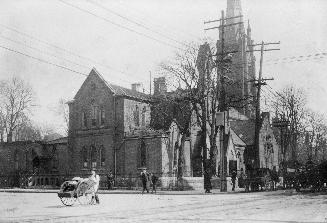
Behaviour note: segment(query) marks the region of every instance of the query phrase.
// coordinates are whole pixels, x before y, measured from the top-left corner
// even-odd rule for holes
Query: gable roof
[[[115,96],[118,96],[130,98],[135,100],[150,101],[151,97],[150,95],[129,89],[116,85],[110,83],[106,81],[100,73],[94,68],[92,68],[87,78],[91,75],[96,75],[108,88]],[[76,95],[78,94],[85,82],[84,80],[84,82],[79,90]]]
[[[94,68],[92,70],[95,74],[99,76],[99,77],[113,93],[117,96],[129,97],[130,98],[136,99],[149,101],[150,99],[150,95],[149,95],[136,91],[126,88],[116,85],[110,83],[106,81],[100,73]]]
[[[239,120],[235,121],[231,121],[230,124],[231,129],[232,129],[246,145],[254,145],[255,127],[255,122],[252,120]]]

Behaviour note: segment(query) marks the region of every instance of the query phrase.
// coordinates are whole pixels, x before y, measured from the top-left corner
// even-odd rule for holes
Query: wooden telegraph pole
[[[255,44],[250,46],[261,46],[261,50],[252,50],[255,51],[260,51],[261,55],[260,56],[260,64],[258,80],[251,80],[255,82],[255,86],[257,87],[256,108],[255,117],[255,151],[254,168],[259,168],[260,166],[259,151],[259,135],[261,122],[260,113],[261,113],[260,108],[261,88],[262,85],[266,85],[266,81],[271,80],[273,80],[273,78],[268,78],[264,79],[262,78],[263,64],[263,59],[264,51],[268,51],[281,50],[279,49],[264,49],[264,45],[280,44],[280,42],[272,43],[264,43],[263,41],[259,44]]]
[[[221,14],[221,19],[204,22],[205,24],[215,22],[220,22],[220,26],[216,27],[207,28],[204,30],[219,29],[220,31],[221,51],[219,54],[217,51],[217,58],[216,62],[217,66],[217,89],[216,96],[219,101],[218,105],[219,111],[223,114],[222,116],[224,120],[222,125],[219,126],[220,138],[220,180],[221,184],[220,185],[220,189],[222,192],[227,191],[227,182],[226,178],[227,172],[227,160],[226,155],[228,143],[228,125],[227,127],[228,121],[228,107],[226,103],[225,77],[225,56],[231,53],[235,53],[235,51],[231,51],[227,52],[225,50],[225,28],[229,26],[239,25],[244,23],[243,22],[239,22],[228,24],[225,23],[227,20],[232,19],[244,17],[242,15],[238,16],[225,18],[224,12],[222,9]],[[215,118],[214,116],[213,121],[216,121]]]

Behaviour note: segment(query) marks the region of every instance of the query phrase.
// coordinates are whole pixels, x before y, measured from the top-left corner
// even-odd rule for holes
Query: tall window
[[[91,146],[91,166],[92,168],[96,168],[97,164],[97,152],[95,146]]]
[[[52,166],[53,169],[58,169],[59,165],[59,162],[58,151],[56,147],[56,145],[54,145],[52,152],[53,155]]]
[[[86,168],[88,167],[88,151],[86,147],[83,147],[82,150],[82,157],[83,167]]]
[[[145,117],[146,111],[146,107],[143,107],[142,112],[142,126],[145,126]]]
[[[101,146],[99,151],[100,155],[100,166],[103,167],[105,166],[105,158],[106,160],[105,153],[105,148],[102,146]]]
[[[178,162],[178,154],[179,146],[177,141],[176,140],[174,147],[174,153],[173,166],[177,168]]]
[[[139,166],[142,167],[146,167],[146,146],[144,141],[142,140],[140,145],[139,154]]]
[[[97,121],[98,118],[98,109],[99,111],[98,106],[92,106],[92,118],[91,122],[92,126],[96,126],[97,124],[98,119]]]
[[[100,125],[104,125],[105,123],[105,109],[102,107],[100,110]]]
[[[82,127],[87,127],[87,119],[86,112],[82,112]]]
[[[15,169],[16,170],[18,170],[19,166],[19,162],[18,151],[16,150],[14,154]]]
[[[139,124],[139,107],[136,105],[134,113],[134,121],[136,126],[139,126],[140,122]]]

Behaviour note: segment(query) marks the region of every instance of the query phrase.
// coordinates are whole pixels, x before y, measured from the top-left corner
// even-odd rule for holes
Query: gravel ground
[[[67,207],[63,205],[55,193],[24,193],[0,192],[0,222],[117,222],[327,222],[327,194],[300,194],[290,191],[276,191],[274,192],[212,194],[206,195],[202,194],[190,193],[179,194],[177,193],[171,194],[168,192],[156,194],[114,194],[100,194],[101,205],[79,205],[78,202],[73,207]]]

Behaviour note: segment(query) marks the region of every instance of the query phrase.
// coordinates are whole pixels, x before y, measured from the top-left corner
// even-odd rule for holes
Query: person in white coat
[[[96,174],[94,170],[91,171],[91,176],[88,178],[94,182],[93,188],[94,190],[94,195],[93,199],[95,199],[96,203],[97,204],[101,203],[99,202],[99,198],[97,194],[97,193],[99,186],[100,179],[99,175]]]

